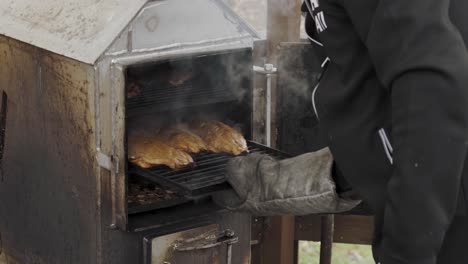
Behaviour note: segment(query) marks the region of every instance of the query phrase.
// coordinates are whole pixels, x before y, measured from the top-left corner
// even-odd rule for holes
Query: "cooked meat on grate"
[[[189,131],[181,128],[168,128],[170,129],[160,131],[165,140],[165,143],[177,149],[190,153],[198,153],[204,150],[207,150],[207,147],[204,141],[200,137]]]
[[[191,156],[187,153],[165,144],[163,140],[158,134],[152,137],[128,137],[128,158],[130,162],[143,168],[147,168],[158,165],[165,165],[173,169],[181,168],[194,162]]]
[[[130,81],[127,85],[127,96],[128,98],[132,98],[138,96],[141,92],[140,85],[135,81]]]
[[[161,187],[152,184],[134,183],[130,183],[129,186],[127,198],[128,202],[132,204],[138,204],[142,205],[154,203],[162,201],[180,198],[177,194],[169,190],[166,190]]]
[[[223,152],[232,154],[239,155],[244,152],[248,152],[247,144],[245,138],[236,130],[218,121],[203,121],[192,124],[192,131],[203,139],[207,145],[209,151],[216,152],[216,153]]]

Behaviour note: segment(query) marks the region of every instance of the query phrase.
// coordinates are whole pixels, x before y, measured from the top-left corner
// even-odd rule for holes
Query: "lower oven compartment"
[[[214,120],[222,122],[242,133],[248,144],[249,153],[265,153],[280,159],[288,157],[286,154],[251,141],[252,133],[252,110],[253,94],[252,49],[242,49],[173,59],[151,63],[129,66],[126,70],[126,135],[136,135],[157,129],[175,126],[184,126],[198,120]],[[148,168],[143,168],[128,162],[126,169],[126,186],[128,230],[141,231],[184,220],[197,219],[221,211],[211,200],[211,194],[230,188],[225,176],[226,163],[235,155],[204,151],[197,154],[190,154],[194,161],[193,165],[178,169],[174,169],[161,165]],[[128,138],[126,144],[128,150]]]
[[[145,237],[144,250],[144,264],[163,263],[224,263],[228,264],[233,263],[233,246],[240,241],[235,231],[228,229],[222,230],[218,224],[212,224],[168,234],[153,234]]]

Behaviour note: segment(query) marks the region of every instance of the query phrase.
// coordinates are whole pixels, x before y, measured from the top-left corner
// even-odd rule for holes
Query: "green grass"
[[[375,263],[372,257],[371,246],[361,245],[341,244],[335,243],[333,247],[332,264],[373,264]],[[320,248],[320,243],[314,242],[301,241],[299,245],[299,264],[319,264]]]

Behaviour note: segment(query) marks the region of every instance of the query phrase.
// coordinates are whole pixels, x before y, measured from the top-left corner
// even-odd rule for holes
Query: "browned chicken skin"
[[[177,149],[190,153],[198,153],[204,150],[208,149],[204,141],[198,136],[194,134],[187,130],[180,128],[169,128],[171,129],[161,131],[162,134],[165,140],[164,142],[168,145]]]
[[[191,156],[187,153],[166,144],[158,134],[150,137],[128,137],[128,157],[130,162],[143,168],[147,168],[158,165],[165,165],[173,169],[181,168],[194,162]]]
[[[235,155],[239,155],[244,152],[248,152],[248,147],[245,138],[236,130],[218,121],[203,121],[192,124],[192,131],[203,139],[207,146],[208,150],[217,153],[222,152],[229,153]]]

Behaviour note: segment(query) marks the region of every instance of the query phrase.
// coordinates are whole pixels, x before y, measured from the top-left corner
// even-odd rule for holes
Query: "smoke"
[[[234,11],[244,19],[262,36],[266,36],[267,8],[267,0],[226,0],[229,5],[231,6]]]
[[[223,67],[225,72],[224,78],[220,78],[216,84],[222,87],[226,87],[232,98],[238,102],[243,102],[245,99],[248,90],[251,89],[252,83],[251,72],[252,74],[252,67],[248,60],[247,61],[245,57],[245,53],[238,53],[234,54],[234,53],[227,56],[221,58],[221,67]]]
[[[250,105],[248,93],[252,88],[252,76],[251,53],[246,50],[240,50],[208,55],[186,57],[155,64],[141,65],[129,68],[127,74],[127,95],[131,97],[127,98],[127,118],[127,124],[130,129],[129,134],[143,135],[157,132],[160,128],[188,124],[197,120],[219,120],[234,126],[238,123],[250,121],[244,117]],[[138,90],[132,86],[134,82],[138,84]],[[243,115],[242,118],[231,118],[237,115]]]
[[[281,15],[285,16],[289,16],[290,14],[297,13],[298,5],[296,1],[286,0],[279,0],[275,1],[271,1],[267,4],[272,5],[268,8],[271,8],[273,10],[278,10]]]
[[[282,103],[282,107],[289,107],[288,111],[293,112],[297,111],[300,116],[304,116],[306,109],[309,113],[313,113],[312,98],[312,94],[322,72],[321,63],[312,47],[308,44],[294,44],[290,45],[286,45],[281,48],[282,51],[278,59],[278,92],[279,99]]]
[[[295,96],[304,98],[310,100],[313,87],[317,82],[322,70],[320,63],[310,45],[306,44],[301,44],[303,45],[289,46],[284,47],[279,59],[280,67],[279,73],[280,83],[283,89],[286,89]]]

